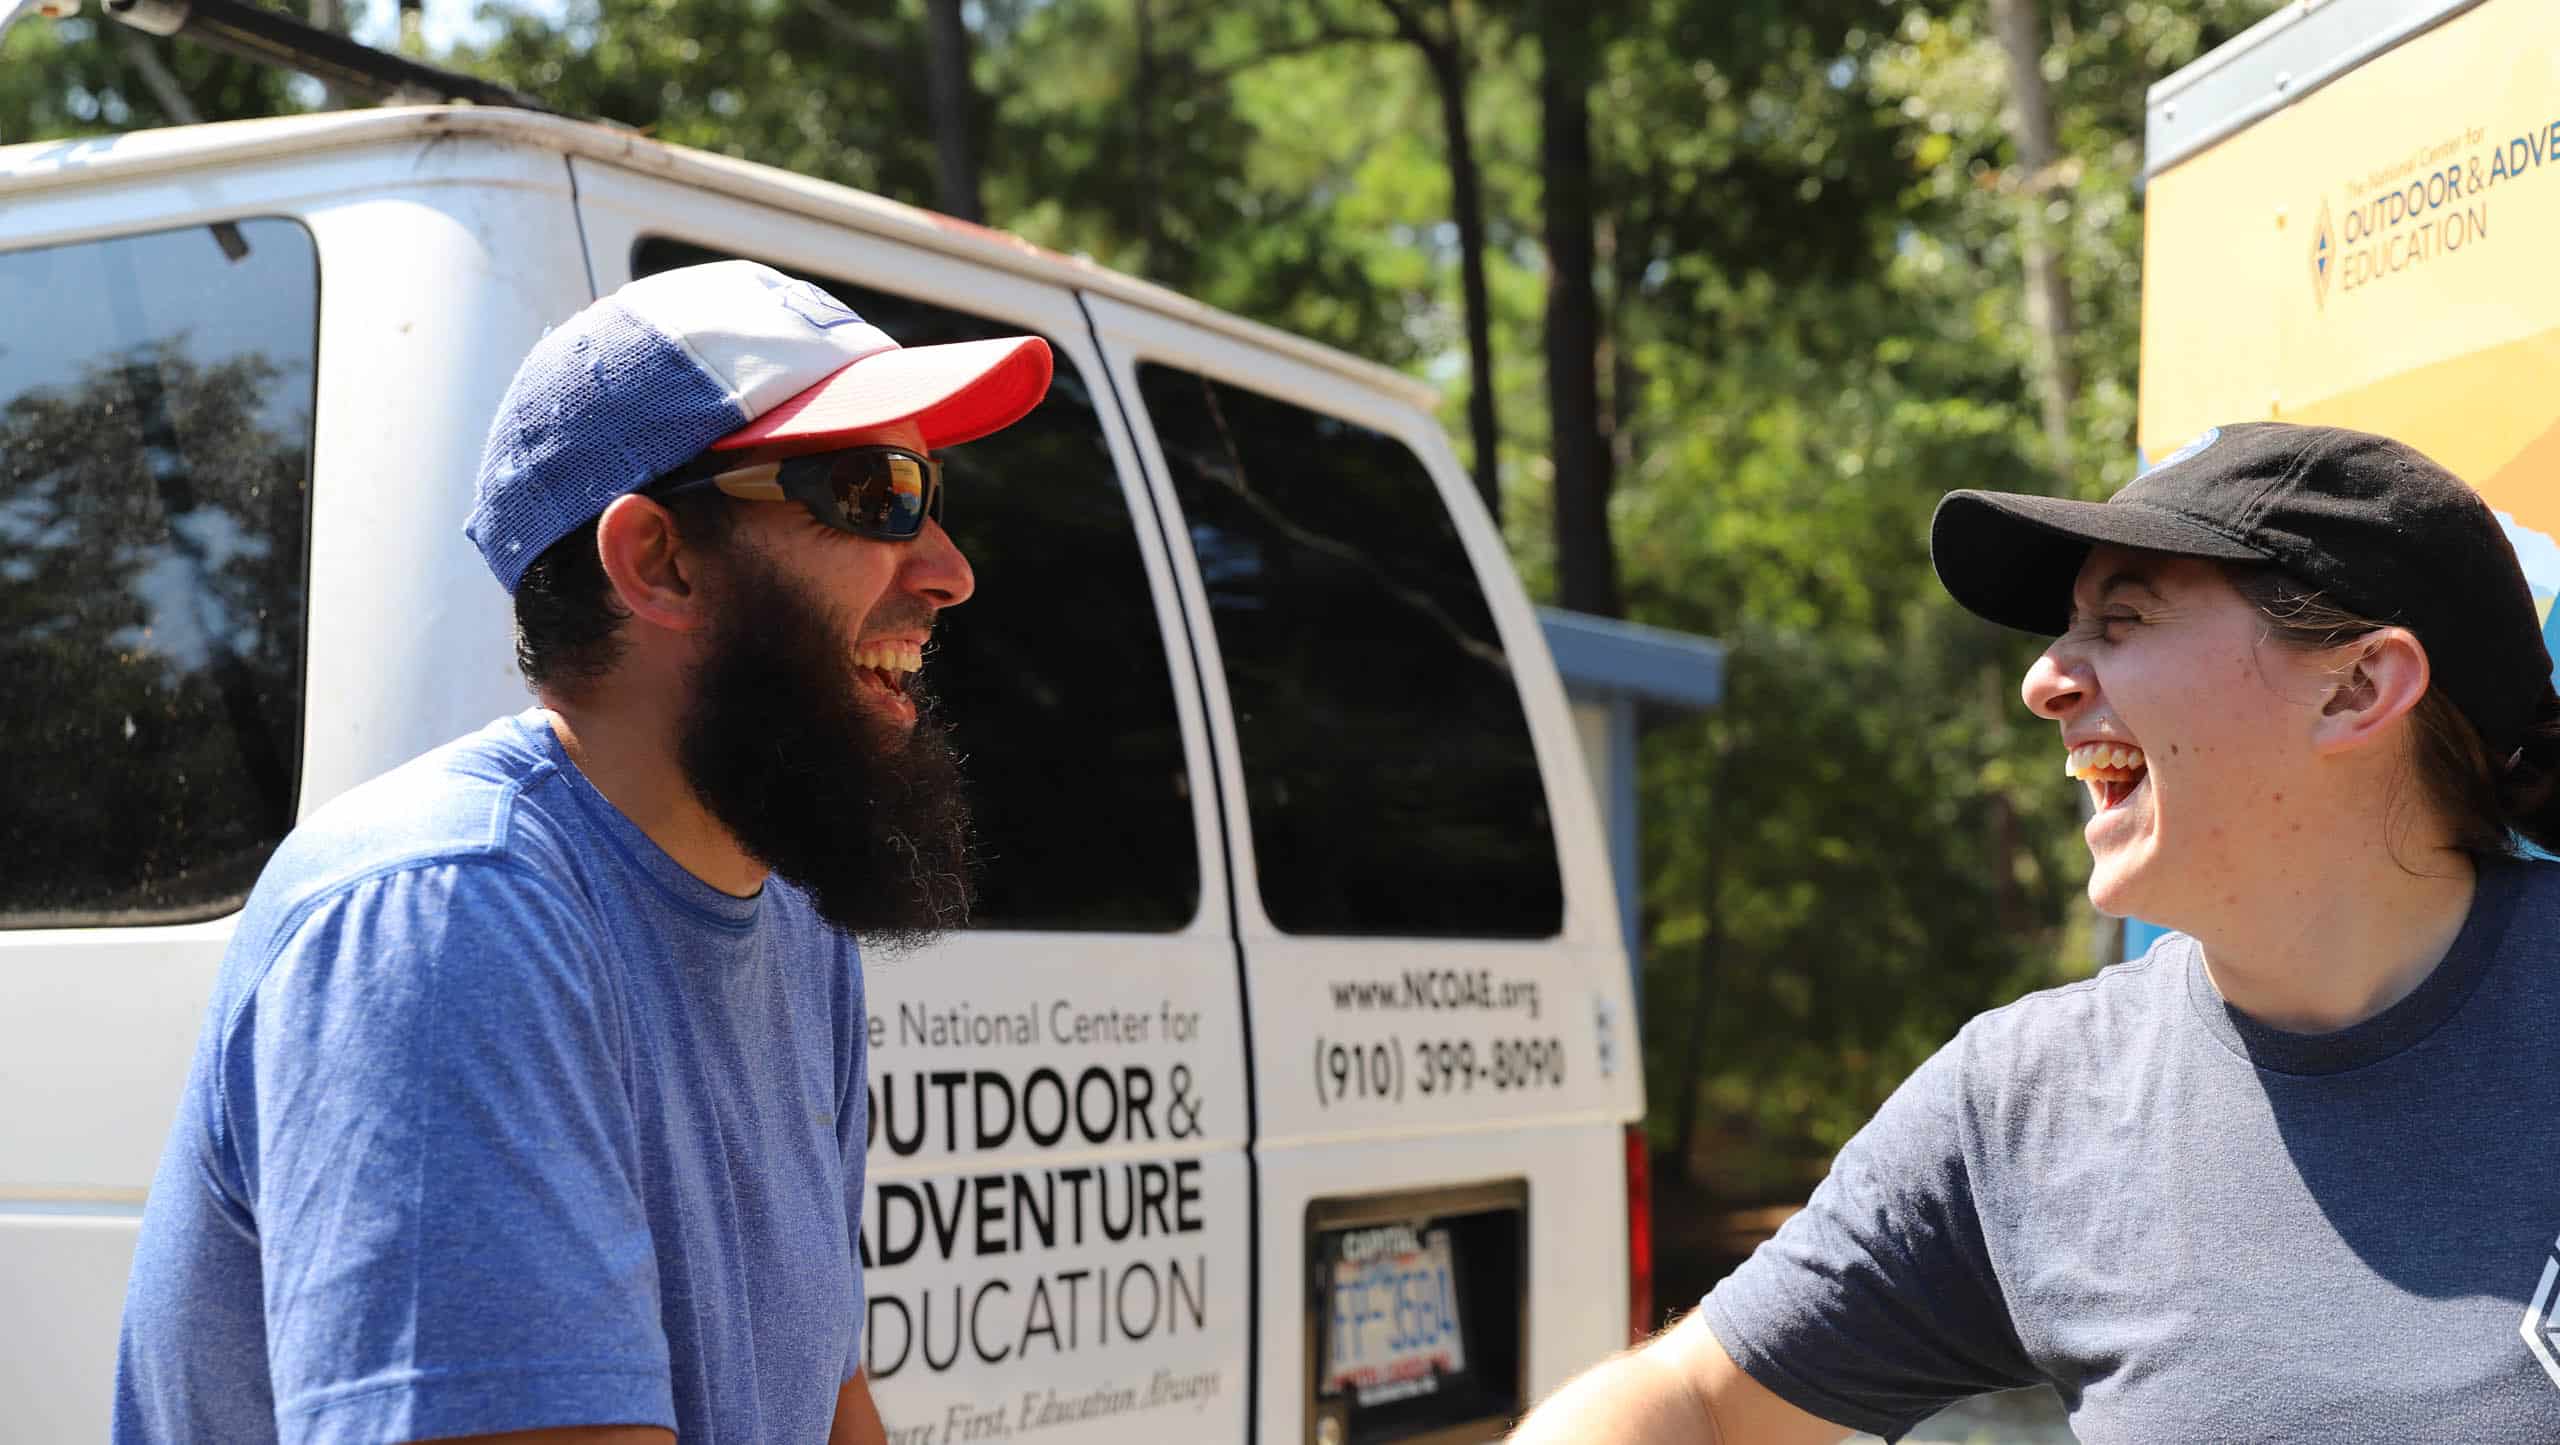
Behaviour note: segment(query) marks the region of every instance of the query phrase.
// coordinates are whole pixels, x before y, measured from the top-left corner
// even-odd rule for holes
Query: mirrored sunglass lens
[[[905,456],[890,456],[885,458],[889,496],[889,511],[894,525],[911,532],[919,528],[925,512],[927,485],[926,468],[914,458]]]
[[[912,457],[871,454],[843,457],[832,474],[833,489],[848,524],[859,530],[886,536],[907,537],[919,532],[925,509],[925,469]]]

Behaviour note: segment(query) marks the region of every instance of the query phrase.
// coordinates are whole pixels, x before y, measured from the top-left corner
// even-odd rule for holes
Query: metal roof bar
[[[2145,176],[2146,180],[2294,102],[2369,59],[2442,24],[2477,5],[2481,0],[2296,0],[2150,88],[2147,98]]]
[[[296,70],[334,87],[390,101],[463,101],[557,114],[554,109],[533,96],[490,81],[428,65],[366,46],[333,32],[239,0],[103,0],[107,13],[122,23],[155,35],[183,37],[258,63]]]
[[[1690,634],[1544,606],[1537,611],[1547,642],[1569,690],[1584,693],[1616,693],[1651,702],[1698,709],[1715,708],[1722,700],[1724,649],[1720,643]]]

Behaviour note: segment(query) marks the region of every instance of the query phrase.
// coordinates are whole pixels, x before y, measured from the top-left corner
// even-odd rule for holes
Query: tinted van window
[[[293,221],[263,218],[0,255],[0,679],[0,742],[11,778],[0,794],[0,927],[138,923],[217,914],[236,906],[292,820],[298,774],[318,269],[311,237]]]
[[[1140,391],[1162,447],[1208,595],[1239,737],[1262,904],[1276,926],[1293,933],[1416,936],[1546,936],[1561,928],[1560,879],[1541,781],[1511,669],[1459,537],[1422,462],[1397,439],[1338,418],[1170,366],[1142,365]]]
[[[1162,635],[1129,512],[1088,383],[1062,354],[1048,398],[1022,422],[945,454],[946,526],[975,569],[976,594],[940,619],[923,678],[941,699],[967,769],[982,848],[980,927],[1168,931],[1187,925],[1197,912],[1200,882],[1188,780]],[[794,272],[824,288],[906,346],[1022,334],[1026,329],[832,276]],[[720,258],[719,253],[651,237],[635,250],[635,276]]]

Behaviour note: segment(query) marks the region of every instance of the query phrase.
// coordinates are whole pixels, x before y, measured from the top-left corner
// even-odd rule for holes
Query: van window
[[[0,748],[10,777],[0,800],[0,927],[136,924],[216,915],[236,907],[293,818],[301,735],[307,517],[316,351],[317,260],[310,235],[294,221],[260,218],[0,255],[0,635]]]
[[[1171,932],[1190,923],[1198,910],[1200,879],[1186,764],[1163,638],[1130,514],[1088,382],[1062,354],[1048,398],[1019,424],[946,454],[946,525],[976,570],[975,596],[941,617],[923,678],[940,698],[966,766],[982,850],[979,927]],[[829,276],[792,271],[827,290],[904,345],[934,344],[1026,333],[1026,328]],[[645,237],[634,250],[634,276],[717,259],[721,253]]]
[[[1511,669],[1458,534],[1422,461],[1397,439],[1341,419],[1167,365],[1142,365],[1139,386],[1186,519],[1211,611],[1239,739],[1262,904],[1275,925],[1294,934],[1543,937],[1561,929],[1561,883],[1539,771]]]

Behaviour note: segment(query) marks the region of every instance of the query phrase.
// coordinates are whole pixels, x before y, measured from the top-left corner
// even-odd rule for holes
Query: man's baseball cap
[[[2493,759],[2506,757],[2551,689],[2551,665],[2535,604],[2509,539],[2479,493],[2414,449],[2388,438],[2343,429],[2267,422],[2230,425],[2208,431],[2101,503],[1977,490],[1952,491],[1938,504],[1931,527],[1932,560],[1940,580],[1961,605],[1990,621],[2031,633],[2054,636],[2067,629],[2074,581],[2093,543],[2230,562],[2273,564],[2338,608],[2413,631],[2427,651],[2434,680],[2480,734]]]
[[[598,515],[614,498],[648,484],[704,452],[786,443],[817,451],[836,439],[898,421],[915,421],[928,449],[963,443],[1001,429],[1025,415],[1045,394],[1053,369],[1048,343],[1031,335],[905,349],[819,287],[754,262],[730,260],[677,269],[635,280],[575,314],[534,345],[501,402],[483,451],[475,504],[464,530],[511,594],[528,566],[553,543]]]

